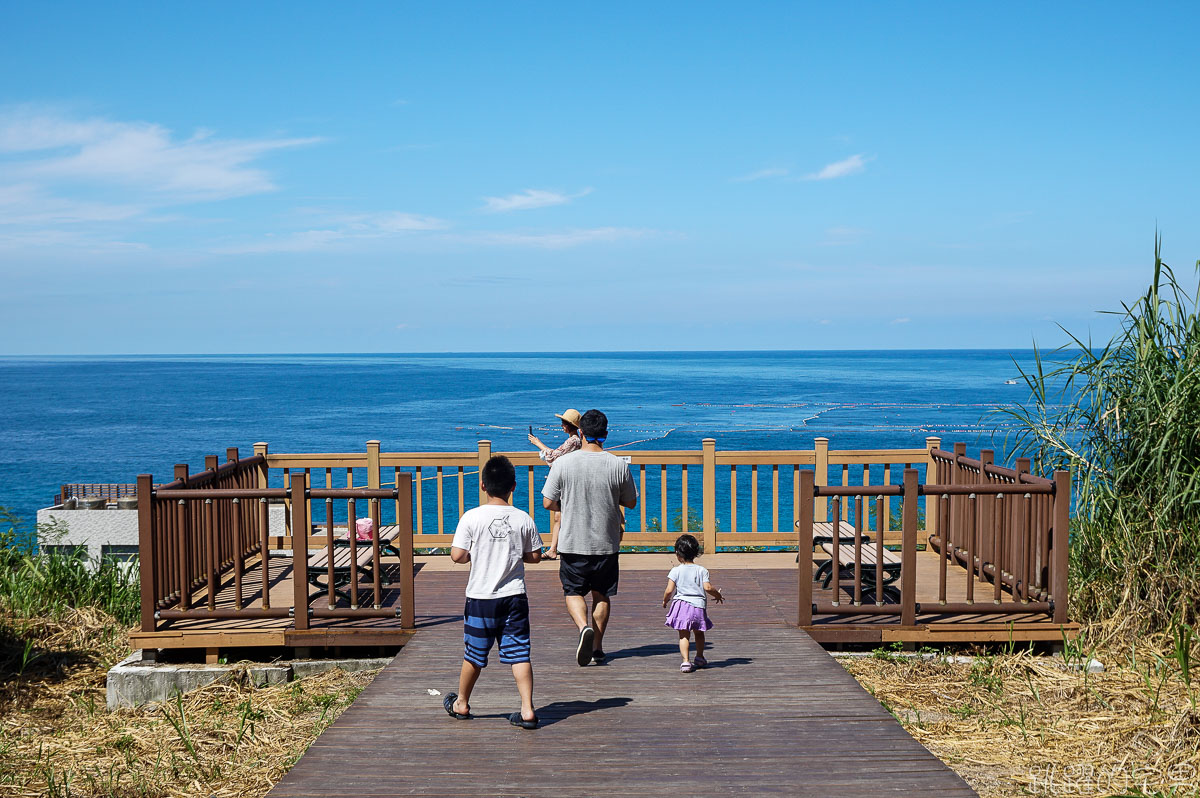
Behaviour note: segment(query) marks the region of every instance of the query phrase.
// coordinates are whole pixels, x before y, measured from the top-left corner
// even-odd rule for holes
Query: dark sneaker
[[[594,628],[587,626],[581,630],[576,655],[578,665],[582,667],[588,665],[592,658],[592,649],[594,637]]]
[[[601,665],[606,664],[607,658],[606,654],[601,650],[597,649],[592,652],[592,660],[594,664]]]

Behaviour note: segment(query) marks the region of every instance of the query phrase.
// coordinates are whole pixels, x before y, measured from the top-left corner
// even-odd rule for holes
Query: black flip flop
[[[539,725],[540,719],[535,715],[534,719],[530,721],[524,720],[520,711],[517,711],[509,715],[509,721],[511,725],[520,727],[529,730],[537,729]]]
[[[458,696],[457,693],[449,693],[444,697],[443,706],[448,714],[453,718],[457,720],[465,720],[474,719],[470,713],[464,714],[456,712],[453,707]]]

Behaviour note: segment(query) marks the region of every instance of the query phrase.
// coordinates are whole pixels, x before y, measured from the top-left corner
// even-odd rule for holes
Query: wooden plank
[[[518,705],[511,675],[495,661],[495,651],[470,700],[474,721],[454,721],[441,709],[443,695],[455,690],[462,654],[461,610],[465,571],[422,573],[417,576],[423,618],[451,620],[424,626],[335,723],[324,732],[270,794],[276,798],[406,795],[542,797],[606,795],[625,798],[661,793],[664,784],[683,795],[761,795],[834,794],[847,797],[923,793],[949,798],[976,794],[954,773],[922,747],[811,638],[787,624],[777,611],[765,612],[753,589],[763,571],[731,568],[713,575],[737,600],[708,608],[717,626],[709,633],[709,669],[682,675],[674,632],[662,627],[661,590],[665,572],[636,570],[623,573],[606,642],[610,664],[580,668],[573,659],[577,634],[564,609],[557,576],[552,569],[529,569],[527,576],[530,598],[536,709],[543,723],[535,733],[512,729],[506,718]],[[406,749],[455,752],[433,766],[401,766],[361,740],[392,740],[401,726]],[[579,766],[564,766],[563,755],[583,745]],[[847,756],[866,740],[873,746],[870,757]],[[752,701],[746,697],[770,695],[771,701]]]

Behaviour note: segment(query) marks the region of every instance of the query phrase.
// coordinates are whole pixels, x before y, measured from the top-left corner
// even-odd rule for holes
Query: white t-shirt
[[[680,599],[700,608],[706,608],[707,596],[703,587],[704,583],[710,581],[710,576],[708,570],[694,563],[680,563],[669,572],[668,578],[675,583],[675,592],[673,599]]]
[[[466,591],[467,598],[488,599],[525,594],[523,555],[541,549],[543,543],[532,517],[516,507],[486,504],[468,511],[460,518],[451,546],[467,550],[471,556],[471,569]]]

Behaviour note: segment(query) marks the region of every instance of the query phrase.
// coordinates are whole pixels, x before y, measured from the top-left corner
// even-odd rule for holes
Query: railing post
[[[155,605],[158,598],[157,577],[159,570],[157,566],[153,522],[153,477],[149,474],[142,474],[137,477],[138,516],[139,532],[139,564],[141,631],[146,632],[155,632]]]
[[[268,487],[269,468],[264,458],[264,462],[257,467],[257,488],[264,489]],[[258,442],[254,444],[253,451],[256,456],[260,455],[265,458],[268,454],[268,442]]]
[[[175,480],[181,480],[185,482],[187,481],[189,474],[189,468],[187,464],[183,463],[174,465],[174,476]]]
[[[990,554],[992,564],[996,571],[997,579],[1001,579],[1001,565],[1006,553],[1000,550],[997,531],[994,527],[994,516],[993,512],[995,497],[981,490],[977,498],[979,514],[976,524],[978,541],[976,545],[979,558],[978,575],[981,581],[984,577],[985,557]],[[987,473],[987,467],[994,464],[994,450],[981,448],[979,457],[981,466],[978,480],[981,485],[990,484],[991,480]],[[975,567],[972,562],[971,569]]]
[[[400,551],[400,558],[401,626],[407,630],[415,627],[414,541],[413,536],[412,473],[401,473],[397,468],[396,481],[397,496],[396,505],[396,523],[401,528],[397,540]]]
[[[239,451],[237,447],[228,447],[226,451],[226,457],[228,462],[238,462],[239,458]]]
[[[955,536],[955,548],[963,548],[964,541],[966,496],[952,496],[951,501],[952,511],[950,532]],[[960,458],[965,457],[966,449],[966,443],[956,441],[953,445],[954,458],[951,473],[951,484],[964,484],[968,482],[960,464]]]
[[[381,484],[380,467],[380,452],[381,442],[378,440],[371,440],[366,443],[367,449],[367,474],[368,488],[373,489],[379,489]]]
[[[829,439],[825,437],[818,437],[814,439],[815,459],[815,486],[828,486],[829,457],[828,455]],[[829,521],[828,514],[828,498],[819,496],[816,500],[814,515],[816,521],[821,522]]]
[[[480,440],[478,446],[479,488],[479,505],[482,506],[487,502],[487,497],[482,485],[482,471],[484,466],[490,458],[492,454],[490,440]],[[438,512],[441,513],[442,509],[439,507]]]
[[[215,471],[219,465],[219,457],[216,455],[207,455],[205,458],[205,471]]]
[[[902,547],[901,554],[901,626],[915,626],[916,608],[916,554],[917,532],[917,501],[919,493],[919,479],[917,470],[910,468],[904,470],[903,483]]]
[[[798,553],[798,610],[797,623],[800,627],[811,625],[812,617],[813,559],[812,549],[814,514],[814,473],[804,469],[800,474],[799,519],[797,527],[798,537],[797,543]]]
[[[717,528],[715,490],[716,476],[715,449],[716,441],[712,438],[704,438],[702,442],[702,502],[703,524],[703,550],[707,553],[715,553],[717,549]]]
[[[308,593],[309,589],[307,569],[309,529],[308,506],[306,494],[306,481],[301,474],[299,479],[291,479],[290,492],[292,511],[292,524],[291,535],[293,559],[293,578],[294,594],[293,607],[295,628],[300,631],[309,629],[308,606]],[[353,536],[353,525],[348,533]]]
[[[941,499],[937,496],[927,495],[925,497],[925,526],[926,538],[938,535],[939,503]],[[925,485],[937,484],[937,464],[933,456],[933,451],[940,448],[941,438],[934,436],[926,437],[926,444],[927,456]]]
[[[1069,471],[1054,471],[1054,498],[1052,543],[1053,549],[1052,599],[1054,603],[1053,621],[1058,624],[1065,624],[1068,620],[1069,519],[1071,492],[1071,477]]]

